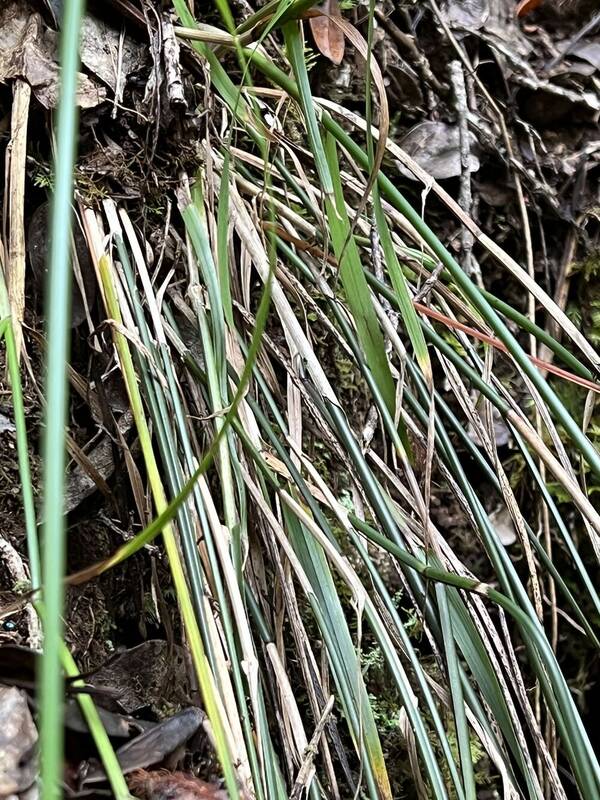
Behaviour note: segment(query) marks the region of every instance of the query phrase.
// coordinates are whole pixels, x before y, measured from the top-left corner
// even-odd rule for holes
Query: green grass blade
[[[41,584],[41,566],[34,497],[29,458],[29,451],[25,412],[23,401],[23,393],[15,340],[11,319],[9,317],[2,321],[2,330],[0,334],[0,338],[4,337],[6,346],[6,355],[11,388],[16,435],[20,482],[23,504],[26,534],[29,569],[33,589],[39,588]],[[1,296],[4,280],[1,268],[0,271],[0,313],[2,306]]]
[[[542,377],[491,305],[430,228],[385,174],[380,173],[379,180],[382,192],[397,210],[405,216],[447,269],[464,294],[473,304],[510,352],[520,369],[526,374],[596,475],[600,476],[600,456],[591,442],[565,408],[562,402]],[[362,167],[368,170],[368,157],[344,130],[326,113],[322,114],[322,124]],[[293,97],[299,98],[298,86],[271,62],[260,54],[255,53],[254,64]]]
[[[296,78],[300,101],[304,116],[309,144],[315,160],[315,164],[323,192],[327,201],[331,202],[334,189],[330,170],[331,162],[326,156],[320,133],[306,67],[304,45],[300,28],[297,22],[291,20],[282,27],[287,50],[287,54]]]
[[[356,326],[358,338],[367,363],[373,375],[388,409],[393,417],[395,405],[395,390],[385,350],[384,341],[373,306],[370,293],[364,275],[359,250],[353,238],[348,238],[350,231],[350,223],[346,209],[340,175],[337,148],[333,137],[327,136],[325,144],[325,150],[334,188],[333,200],[326,198],[327,216],[334,252],[337,258],[341,260],[339,264],[339,274],[349,308]]]
[[[61,77],[56,133],[55,184],[51,207],[50,239],[46,317],[48,326],[48,348],[45,385],[46,407],[46,425],[43,438],[44,538],[42,569],[45,607],[44,648],[39,678],[40,692],[40,717],[41,791],[44,800],[51,800],[60,796],[63,766],[63,680],[61,667],[63,596],[63,580],[65,561],[65,523],[63,505],[65,481],[65,429],[68,403],[67,374],[70,322],[71,273],[70,262],[73,175],[76,146],[78,111],[76,101],[80,30],[84,4],[81,0],[71,0],[64,5],[59,48]]]
[[[223,167],[221,176],[217,215],[217,262],[219,286],[224,317],[230,329],[234,328],[229,269],[229,218],[230,178],[231,156],[228,149],[224,157]]]
[[[464,784],[464,792],[466,800],[475,800],[476,796],[475,780],[473,772],[469,731],[466,719],[464,701],[460,677],[460,670],[455,645],[452,620],[449,610],[445,587],[437,586],[436,592],[444,641],[449,688],[451,695],[461,768]]]

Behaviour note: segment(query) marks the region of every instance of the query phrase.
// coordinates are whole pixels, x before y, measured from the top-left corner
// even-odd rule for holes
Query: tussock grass
[[[175,282],[156,284],[143,244],[125,209],[111,201],[81,211],[99,276],[113,346],[127,388],[158,519],[109,559],[69,579],[79,583],[112,568],[162,533],[185,631],[230,796],[284,799],[304,788],[311,797],[394,797],[396,772],[386,756],[376,702],[363,675],[363,643],[380,653],[390,693],[399,699],[395,715],[415,787],[425,796],[471,800],[477,796],[481,753],[505,797],[566,797],[572,780],[586,800],[600,796],[598,762],[551,643],[556,640],[556,608],[544,599],[555,586],[561,605],[595,646],[598,636],[584,609],[600,610],[597,591],[545,476],[560,484],[597,557],[600,523],[572,456],[600,475],[600,455],[507,324],[549,346],[562,366],[556,380],[582,379],[593,395],[599,357],[554,304],[500,248],[477,231],[477,241],[531,290],[570,341],[569,350],[502,301],[474,284],[427,223],[380,168],[386,140],[378,147],[369,90],[365,119],[312,96],[299,15],[312,3],[273,1],[237,29],[225,0],[218,3],[227,31],[200,29],[183,0],[174,0],[183,36],[208,72],[213,116],[226,122],[226,135],[198,141],[203,165],[196,175],[181,175],[177,226],[185,236],[185,261]],[[66,296],[67,242],[55,235],[51,267],[48,362],[45,544],[40,572],[26,490],[33,585],[43,580],[45,643],[42,689],[42,775],[45,797],[55,796],[61,762],[60,649],[64,537],[61,505],[65,402],[66,316],[56,310],[58,293]],[[431,498],[438,485],[454,497],[470,528],[473,548],[480,549],[488,579],[472,572],[431,518]],[[65,84],[58,127],[55,208],[70,216],[74,113],[68,78],[75,66],[72,53],[63,70]],[[540,508],[521,508],[497,453],[494,413],[508,429]],[[519,571],[490,520],[478,481],[464,465],[464,451],[509,512],[524,565]],[[348,406],[317,338],[349,362],[370,406],[369,423]],[[215,43],[229,45],[239,58],[241,85],[232,80]],[[355,31],[351,41],[363,53],[385,109],[370,44]],[[299,118],[306,136],[297,149],[285,138],[285,114]],[[546,545],[558,540],[574,577],[566,581]],[[273,62],[262,44],[272,35],[285,43],[285,61]],[[30,485],[22,420],[19,442],[24,490]],[[528,402],[518,401],[503,379],[508,369]],[[322,462],[343,474],[344,492],[339,492]],[[422,630],[420,641],[408,631],[406,606]],[[65,23],[65,59],[76,38]],[[395,566],[397,586],[388,585],[388,564]],[[18,371],[10,373],[18,409]],[[9,351],[12,331],[5,321],[2,328]],[[451,215],[457,205],[439,189]],[[547,535],[538,537],[538,512]]]

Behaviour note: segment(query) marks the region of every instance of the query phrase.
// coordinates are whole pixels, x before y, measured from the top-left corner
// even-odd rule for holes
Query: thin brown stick
[[[304,787],[307,786],[307,780],[311,772],[313,762],[318,750],[318,745],[333,707],[335,697],[331,695],[316,726],[312,737],[305,751],[304,757],[290,796],[290,800],[299,800]]]
[[[24,223],[24,207],[27,130],[31,93],[31,88],[27,82],[18,78],[14,83],[11,122],[11,138],[7,149],[8,171],[9,182],[8,187],[9,223],[7,271],[6,277],[17,356],[20,360],[22,342],[22,323],[24,318],[25,298],[25,279],[26,253]]]

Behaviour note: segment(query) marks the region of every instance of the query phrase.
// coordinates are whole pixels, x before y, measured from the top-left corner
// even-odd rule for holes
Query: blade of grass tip
[[[43,440],[44,542],[42,570],[45,609],[44,648],[38,680],[40,685],[40,722],[41,788],[43,800],[53,800],[61,795],[60,788],[63,770],[63,681],[61,662],[65,551],[64,489],[65,485],[65,430],[68,395],[67,384],[67,364],[69,341],[71,212],[78,112],[76,98],[79,57],[79,36],[84,5],[83,0],[72,0],[64,4],[60,40],[61,81],[57,120],[55,165],[55,184],[51,213],[46,318],[48,322],[48,350],[46,368],[45,393],[47,402]]]
[[[80,585],[92,579],[101,575],[129,558],[152,542],[177,515],[179,510],[183,504],[192,493],[200,475],[206,470],[210,463],[204,460],[188,479],[180,491],[162,511],[142,530],[122,545],[109,557],[93,564],[67,576],[65,580],[67,585]],[[214,449],[212,454],[214,458]]]
[[[395,292],[402,318],[418,364],[429,387],[431,387],[433,378],[430,356],[419,319],[412,301],[406,278],[400,266],[380,200],[379,188],[375,185],[373,192],[376,225],[385,261],[393,288]]]

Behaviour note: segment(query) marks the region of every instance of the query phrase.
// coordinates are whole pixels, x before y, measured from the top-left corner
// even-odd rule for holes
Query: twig
[[[443,262],[439,262],[413,298],[414,304],[419,303],[427,299],[430,294],[437,283],[440,276],[444,268]]]
[[[123,105],[123,97],[125,85],[125,75],[123,67],[123,49],[125,34],[124,30],[121,30],[119,41],[117,56],[117,62],[115,88],[113,103],[113,107],[110,118],[115,119],[117,115],[119,107]]]
[[[181,74],[181,70],[179,44],[177,40],[172,22],[168,16],[163,15],[161,19],[162,35],[162,50],[169,102],[174,107],[185,108],[187,105],[184,94],[184,89]]]
[[[377,18],[387,29],[394,40],[399,45],[414,59],[414,63],[419,75],[425,86],[429,85],[437,92],[442,95],[447,94],[447,88],[436,78],[431,69],[429,62],[424,54],[415,44],[414,37],[404,32],[380,9],[376,8],[375,13]]]
[[[162,38],[162,31],[160,18],[156,10],[151,6],[144,4],[143,9],[150,44],[149,49],[152,60],[152,69],[146,84],[143,101],[150,109],[148,117],[154,122],[149,160],[153,161],[158,141],[161,112],[161,83],[163,79],[163,72],[161,60]],[[151,9],[156,19],[157,28],[155,32],[150,20],[149,13]],[[150,136],[149,131],[147,135],[148,141]]]
[[[461,169],[459,196],[458,201],[461,208],[468,214],[472,214],[472,197],[470,171],[470,148],[468,124],[468,116],[469,112],[464,73],[460,61],[454,59],[450,65],[450,76],[453,89],[458,122]],[[474,238],[472,234],[466,227],[461,226],[461,234],[462,252],[465,270],[470,276],[474,276],[481,287],[482,284],[481,273],[472,253]]]
[[[13,102],[11,120],[11,140],[7,149],[9,184],[9,246],[6,277],[17,356],[20,360],[22,345],[22,333],[21,326],[24,318],[25,296],[25,256],[24,211],[27,128],[31,94],[31,87],[25,80],[16,79],[13,90]]]
[[[25,586],[31,582],[22,559],[18,552],[7,539],[0,535],[0,558],[12,581],[16,584],[20,584]],[[42,640],[42,633],[40,623],[36,612],[31,603],[27,603],[24,608],[27,618],[28,641],[31,648],[37,650],[41,648]],[[20,604],[15,607],[20,608]]]
[[[326,725],[334,704],[334,696],[331,695],[316,726],[312,737],[305,751],[303,761],[297,776],[290,796],[290,800],[299,800],[300,797],[313,767],[313,762],[318,750],[318,745],[324,729]]]
[[[593,16],[591,20],[582,27],[572,38],[567,45],[547,66],[547,71],[551,70],[557,66],[562,60],[582,38],[592,31],[600,22],[600,11]]]

